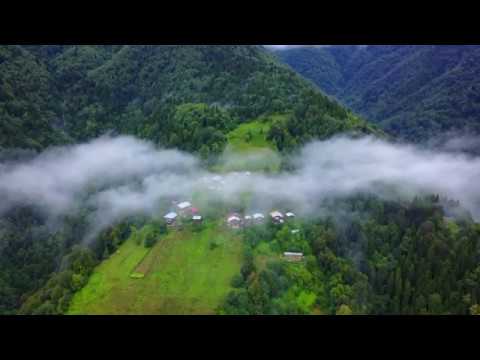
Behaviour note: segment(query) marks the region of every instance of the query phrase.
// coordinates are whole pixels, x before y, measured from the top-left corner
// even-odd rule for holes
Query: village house
[[[292,232],[290,233],[295,234],[297,234],[301,231],[299,229],[295,229],[290,231]]]
[[[242,224],[242,220],[241,219],[238,215],[234,214],[227,218],[227,224],[233,229],[238,229],[240,228]]]
[[[245,215],[244,218],[244,222],[246,226],[251,225],[253,220],[252,216],[248,215]]]
[[[192,221],[195,223],[201,223],[203,218],[201,218],[203,217],[199,215],[195,215],[192,217]]]
[[[174,225],[176,220],[178,216],[178,214],[174,212],[170,212],[164,216],[165,222],[166,220],[167,225]]]
[[[192,204],[190,202],[186,201],[185,201],[178,204],[177,203],[177,208],[180,214],[180,215],[185,216],[190,208],[191,208]]]
[[[270,213],[270,217],[271,217],[273,223],[278,224],[283,224],[284,222],[284,217],[282,213],[278,211],[274,211]]]
[[[264,216],[263,214],[259,213],[255,213],[254,215],[253,213],[253,218],[254,222],[258,224],[263,222],[265,217]]]
[[[303,260],[304,255],[302,254],[304,253],[290,252],[284,252],[284,256],[287,261],[297,262]]]
[[[291,219],[295,218],[295,214],[292,212],[288,212],[284,215],[286,215],[287,219]]]

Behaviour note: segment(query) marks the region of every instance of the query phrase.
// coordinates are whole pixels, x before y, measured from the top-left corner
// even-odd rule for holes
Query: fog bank
[[[472,214],[477,221],[480,217],[480,192],[477,184],[480,177],[480,158],[461,154],[425,150],[409,145],[396,145],[369,137],[358,139],[339,137],[307,144],[293,160],[296,168],[293,172],[268,175],[261,173],[225,173],[220,180],[200,166],[200,162],[193,156],[179,151],[160,149],[148,142],[126,136],[116,137],[103,137],[85,144],[52,149],[28,161],[0,163],[0,214],[20,204],[35,205],[53,218],[76,211],[80,199],[84,199],[93,212],[90,220],[94,234],[113,223],[131,215],[159,215],[160,202],[171,199],[190,200],[195,192],[214,199],[236,201],[245,192],[252,192],[254,200],[250,210],[267,211],[279,201],[286,201],[292,204],[292,209],[305,216],[318,213],[322,200],[347,196],[362,192],[375,194],[388,199],[408,198],[426,193],[437,193],[460,201]]]

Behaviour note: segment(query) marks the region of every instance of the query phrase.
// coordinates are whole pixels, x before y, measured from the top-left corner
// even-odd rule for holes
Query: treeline
[[[223,314],[478,314],[480,298],[480,236],[480,225],[468,221],[456,223],[445,218],[437,196],[418,198],[409,203],[388,202],[365,196],[359,196],[348,200],[335,202],[332,206],[349,211],[348,219],[311,220],[300,224],[287,225],[280,229],[273,227],[245,231],[244,236],[247,245],[244,268],[231,284],[234,288],[218,312]],[[299,251],[305,254],[304,262],[290,263],[281,258],[280,254],[285,251]],[[300,228],[301,232],[292,234],[291,229]]]

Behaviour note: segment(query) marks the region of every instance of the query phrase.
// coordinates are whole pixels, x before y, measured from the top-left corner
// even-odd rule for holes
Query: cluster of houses
[[[164,216],[164,219],[169,226],[174,226],[179,218],[187,219],[189,218],[195,223],[201,223],[203,219],[199,212],[197,208],[193,207],[191,203],[187,201],[179,202],[173,201],[172,204],[176,209],[171,211]]]
[[[173,201],[172,205],[176,208],[163,216],[168,226],[175,226],[179,218],[186,219],[191,219],[192,222],[197,223],[201,223],[203,219],[197,208],[193,207],[191,203],[187,201],[179,202]],[[265,220],[265,215],[261,213],[255,213],[251,215],[242,216],[237,213],[232,213],[227,218],[227,223],[230,228],[235,229],[240,229],[240,228],[256,224],[262,224]],[[295,218],[295,214],[292,212],[288,212],[284,214],[279,211],[273,211],[269,214],[271,221],[275,224],[283,224],[286,220]],[[286,252],[283,254],[285,260],[291,262],[298,262],[302,261],[304,257],[303,253]],[[291,230],[292,234],[297,234],[300,230]]]
[[[247,227],[253,225],[260,224],[264,223],[265,219],[265,215],[261,213],[255,213],[251,215],[247,215],[243,216],[237,213],[231,213],[227,218],[227,224],[230,228],[234,229],[238,229],[243,227]],[[295,218],[295,214],[292,212],[288,212],[284,214],[279,211],[274,210],[269,215],[271,221],[275,224],[283,224],[287,219],[291,219]]]

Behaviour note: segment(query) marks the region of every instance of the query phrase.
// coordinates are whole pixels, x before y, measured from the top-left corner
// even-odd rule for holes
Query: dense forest
[[[480,115],[479,79],[477,75],[479,72],[480,46],[468,45],[374,46],[345,46],[292,48],[276,52],[278,57],[316,85],[327,94],[336,98],[355,111],[378,124],[391,134],[412,142],[424,142],[449,132],[455,132],[465,134],[478,134],[480,130],[479,113]]]
[[[87,140],[109,132],[134,135],[155,141],[166,146],[177,146],[186,150],[199,150],[199,143],[214,150],[221,149],[224,138],[219,134],[241,122],[271,113],[288,113],[296,106],[310,106],[310,99],[314,99],[320,106],[310,120],[321,125],[324,116],[330,116],[340,123],[351,116],[339,105],[327,99],[293,71],[282,65],[261,46],[48,46],[0,46],[0,113],[4,119],[0,125],[0,147],[42,149],[50,145]],[[331,129],[322,130],[317,127],[317,133],[331,134]],[[365,123],[357,118],[356,127],[366,127]],[[199,128],[190,125],[194,117],[199,124]]]
[[[455,222],[445,218],[438,196],[416,198],[408,203],[387,202],[374,197],[360,195],[351,198],[334,202],[331,206],[348,211],[349,217],[320,219],[299,222],[280,229],[274,226],[246,230],[244,235],[247,245],[245,257],[246,261],[239,275],[233,279],[232,284],[235,288],[228,296],[220,312],[227,314],[309,314],[319,312],[325,314],[478,314],[480,270],[479,264],[480,226],[471,222]],[[263,263],[255,260],[272,251],[293,251],[302,252],[307,255],[303,263],[288,263],[281,259]],[[291,236],[291,230],[302,228],[298,234]]]

